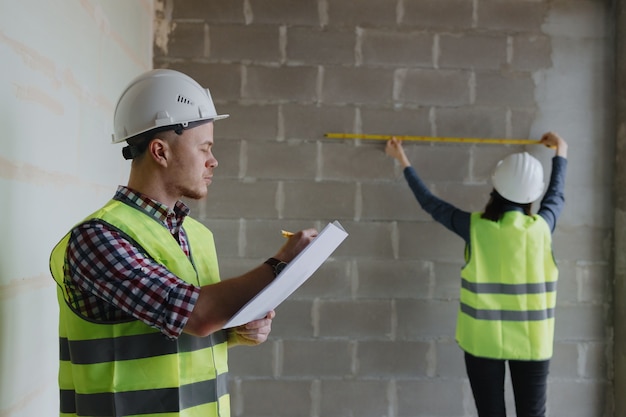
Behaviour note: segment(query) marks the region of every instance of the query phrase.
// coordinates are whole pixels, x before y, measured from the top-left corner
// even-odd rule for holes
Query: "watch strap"
[[[283,267],[286,266],[287,263],[276,258],[271,257],[267,259],[264,263],[270,265],[273,270],[275,278],[279,273],[280,272],[278,268],[280,264],[284,264]]]

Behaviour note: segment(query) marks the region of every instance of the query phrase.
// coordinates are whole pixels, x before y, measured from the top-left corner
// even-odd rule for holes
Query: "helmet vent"
[[[181,95],[178,95],[177,100],[180,103],[185,104],[192,105],[194,104],[193,101]]]

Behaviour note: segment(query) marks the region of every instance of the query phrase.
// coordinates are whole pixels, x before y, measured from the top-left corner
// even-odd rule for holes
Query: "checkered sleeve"
[[[72,232],[68,247],[68,275],[71,282],[82,294],[76,297],[79,310],[89,317],[102,316],[103,310],[118,310],[143,322],[152,327],[156,328],[169,338],[175,338],[179,336],[190,316],[199,295],[200,289],[180,279],[162,265],[154,261],[138,247],[134,245],[117,230],[97,220],[92,220],[75,228]]]

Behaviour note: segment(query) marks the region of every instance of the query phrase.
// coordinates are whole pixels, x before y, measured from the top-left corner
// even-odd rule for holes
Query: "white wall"
[[[24,0],[18,1],[0,0],[0,61],[2,70],[0,82],[0,417],[58,416],[58,391],[56,379],[58,361],[57,310],[55,288],[48,269],[48,259],[51,249],[70,227],[113,195],[116,185],[126,181],[128,166],[121,156],[121,146],[111,144],[112,116],[117,96],[126,83],[137,74],[152,67],[152,30],[154,5],[152,0],[115,1],[99,0]]]

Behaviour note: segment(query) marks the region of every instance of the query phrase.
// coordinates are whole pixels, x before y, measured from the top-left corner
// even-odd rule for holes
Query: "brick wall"
[[[233,416],[350,416],[371,417],[475,416],[472,396],[454,335],[463,242],[420,211],[394,162],[384,155],[382,142],[324,139],[325,132],[354,132],[411,135],[535,138],[549,127],[568,137],[571,157],[567,207],[555,235],[555,251],[561,270],[557,312],[557,337],[549,387],[550,416],[609,416],[613,406],[611,386],[610,255],[611,221],[601,214],[609,211],[611,175],[605,159],[611,156],[610,130],[597,121],[611,112],[607,82],[597,77],[610,67],[610,38],[606,4],[592,1],[470,0],[185,0],[158,0],[155,67],[168,67],[186,72],[211,89],[218,111],[232,116],[216,123],[214,152],[220,163],[207,200],[191,203],[194,215],[214,230],[223,278],[242,273],[273,254],[282,242],[279,229],[295,230],[339,220],[351,235],[316,275],[279,307],[270,341],[256,348],[236,348],[231,351]],[[502,156],[523,149],[518,146],[426,143],[407,145],[408,155],[434,193],[466,210],[480,210],[488,198],[490,170]],[[549,171],[550,150],[529,148]],[[514,409],[509,388],[507,405]]]

